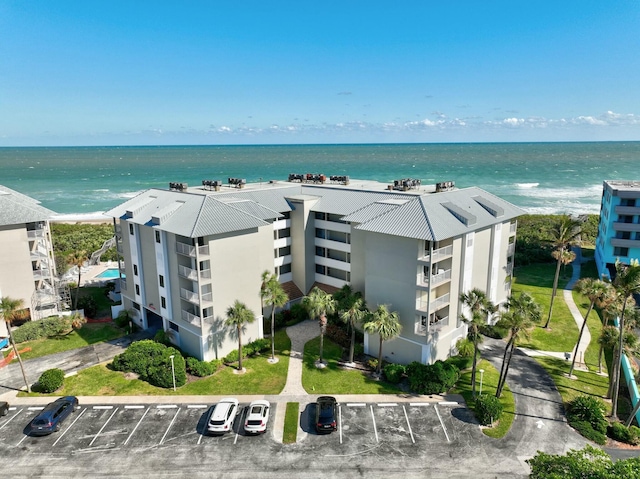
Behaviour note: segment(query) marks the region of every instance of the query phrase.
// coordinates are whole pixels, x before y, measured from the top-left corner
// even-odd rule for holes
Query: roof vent
[[[169,189],[172,191],[186,191],[188,187],[188,183],[174,182],[170,182],[169,185]]]
[[[412,189],[419,188],[421,184],[421,180],[419,179],[405,178],[407,179],[394,180],[393,185],[389,185],[387,189],[392,190],[406,191]]]
[[[454,189],[455,187],[455,182],[453,181],[445,181],[447,182],[442,182],[436,183],[436,192],[441,192],[450,191]]]
[[[228,180],[228,184],[236,186],[238,188],[243,188],[246,184],[246,179],[242,178],[233,178],[229,177]]]
[[[149,196],[132,205],[129,209],[127,209],[124,216],[128,218],[132,218],[154,200],[158,198],[155,196]]]
[[[220,189],[222,185],[222,181],[220,180],[202,180],[202,185],[207,189],[211,190],[220,191]]]
[[[481,196],[476,196],[472,198],[474,200],[487,211],[493,216],[497,218],[504,216],[504,209],[500,206]]]
[[[450,202],[440,204],[445,208],[455,217],[462,223],[467,226],[471,226],[476,224],[477,220],[476,216],[468,212],[456,205]]]

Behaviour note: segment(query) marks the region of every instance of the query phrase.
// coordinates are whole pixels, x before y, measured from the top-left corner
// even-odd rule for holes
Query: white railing
[[[429,325],[429,330],[434,332],[437,331],[441,330],[444,326],[448,326],[449,322],[449,316],[444,317],[440,317],[436,316],[434,320],[430,320]]]
[[[45,238],[45,230],[43,229],[38,229],[36,230],[31,230],[27,231],[27,236],[29,240],[31,240]]]
[[[423,256],[419,259],[430,261],[434,263],[441,260],[453,255],[453,245],[449,245],[433,250],[430,256],[429,251],[425,251]]]
[[[201,294],[201,300],[207,302],[213,302],[213,294],[214,293],[211,292],[207,293]]]
[[[442,283],[446,281],[451,280],[451,269],[449,269],[444,271],[440,271],[438,274],[432,275],[431,280],[432,285],[436,285]]]
[[[515,243],[511,243],[508,245],[507,252],[507,253],[509,256],[514,254],[515,250]]]
[[[177,253],[188,256],[193,257],[195,257],[195,247],[191,245],[186,244],[186,243],[177,242],[176,245],[176,249]]]
[[[179,275],[193,281],[197,281],[198,279],[198,275],[197,271],[192,269],[185,266],[179,265],[178,270]]]
[[[181,298],[199,305],[199,295],[196,293],[181,287],[180,292],[180,296]]]
[[[421,321],[419,321],[415,323],[415,334],[417,335],[426,336],[427,332],[427,328],[425,324],[424,326]]]
[[[208,245],[198,246],[198,254],[202,256],[207,256],[210,254],[209,247]]]
[[[510,234],[515,233],[517,229],[517,222],[514,222],[510,224],[510,231],[509,229]]]
[[[417,285],[420,286],[425,286],[425,287],[429,285],[429,280],[428,275],[424,275],[423,273],[418,273],[417,276]]]
[[[205,279],[210,279],[211,277],[211,270],[209,269],[205,269],[207,270],[200,270],[200,278]]]
[[[428,309],[428,303],[427,301],[417,300],[416,303],[416,310],[422,312],[426,313]]]
[[[437,298],[432,302],[431,301],[430,307],[431,311],[435,311],[442,307],[443,306],[449,303],[450,299],[450,295],[451,294],[447,293]]]
[[[181,310],[182,315],[182,319],[187,322],[196,326],[201,327],[201,318],[185,310]]]

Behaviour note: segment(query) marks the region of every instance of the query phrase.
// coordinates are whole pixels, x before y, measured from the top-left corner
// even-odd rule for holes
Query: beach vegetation
[[[22,358],[16,346],[12,331],[12,323],[21,317],[21,311],[23,311],[23,299],[16,299],[7,296],[0,298],[0,314],[5,322],[8,333],[11,346],[15,355],[18,360],[27,391],[30,392],[31,390],[30,384],[27,377]]]
[[[51,231],[54,254],[58,271],[64,271],[69,263],[66,258],[78,251],[86,251],[91,253],[100,249],[104,242],[108,240],[114,236],[114,232],[113,225],[108,223],[100,224],[78,224],[51,223]],[[101,257],[101,261],[116,261],[118,258],[117,249],[114,247],[107,250]]]

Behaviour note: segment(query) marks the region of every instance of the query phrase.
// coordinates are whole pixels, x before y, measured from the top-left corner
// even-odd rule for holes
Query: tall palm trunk
[[[272,306],[271,323],[271,359],[274,360],[275,358],[275,306]]]
[[[602,374],[602,361],[604,349],[604,345],[601,344],[599,349],[598,360],[598,373],[601,374]]]
[[[242,363],[242,345],[241,334],[241,330],[240,326],[237,327],[238,341],[239,363],[239,371],[242,371],[243,368]]]
[[[573,372],[576,363],[576,359],[578,352],[580,341],[583,335],[587,323],[587,319],[593,307],[594,303],[592,301],[585,315],[583,323],[580,330],[578,338],[573,356],[572,362],[569,373],[569,376],[571,376]]]
[[[352,363],[354,362],[354,354],[355,334],[355,327],[352,323],[351,327],[352,331],[351,332],[351,339],[349,355],[349,362]]]
[[[379,351],[377,369],[376,371],[379,376],[381,374],[382,360],[382,355],[383,341],[382,337],[380,337],[379,344]]]
[[[505,348],[501,370],[499,378],[498,385],[496,392],[496,397],[500,398],[502,390],[503,385],[507,374],[510,361],[510,352],[512,349],[516,339],[512,336],[509,340]]]
[[[472,389],[472,398],[475,399],[476,397],[476,380],[477,358],[478,348],[477,339],[477,335],[474,335],[474,342],[473,340],[474,348],[474,353],[473,357],[471,377]]]
[[[544,327],[546,330],[549,326],[552,314],[554,299],[556,295],[559,276],[562,259],[562,255],[564,248],[560,252],[560,256],[558,259],[556,269],[553,286],[550,304],[548,318]]]
[[[504,369],[504,373],[502,376],[501,381],[499,381],[498,387],[496,391],[496,397],[499,398],[501,397],[502,391],[505,383],[513,353],[513,351],[515,348],[515,342],[512,342],[508,352],[508,355],[506,359],[506,364]]]
[[[31,388],[27,379],[27,378],[23,362],[16,345],[13,336],[11,329],[9,324],[7,324],[7,328],[9,336],[10,341],[16,356],[18,360],[28,393],[31,393]]]
[[[324,363],[323,358],[323,350],[324,336],[326,329],[326,322],[327,322],[325,314],[323,313],[320,317],[320,340],[319,363],[322,364]]]
[[[617,420],[617,405],[619,393],[619,385],[621,368],[621,364],[623,352],[624,332],[624,316],[626,308],[627,302],[627,298],[625,297],[622,307],[619,324],[619,335],[618,354],[617,367],[614,379],[614,386],[612,398],[612,418]]]

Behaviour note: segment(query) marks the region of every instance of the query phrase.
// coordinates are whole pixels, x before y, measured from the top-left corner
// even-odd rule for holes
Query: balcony
[[[640,215],[640,206],[625,206],[619,205],[614,207],[614,211],[616,214],[623,215],[633,216],[634,215]]]
[[[611,238],[611,245],[615,247],[638,248],[640,248],[640,240],[625,239],[617,238]]]
[[[32,241],[38,239],[43,239],[46,237],[46,233],[44,229],[37,229],[35,230],[29,230],[27,231],[27,235],[28,239]]]
[[[181,314],[182,320],[198,327],[202,327],[202,320],[200,316],[195,315],[190,312],[185,310],[181,310]]]
[[[211,292],[207,293],[204,293],[200,295],[200,298],[202,302],[206,302],[211,303],[213,302],[213,293]]]
[[[509,231],[510,235],[515,234],[517,229],[517,222],[514,222],[510,224],[510,226]]]
[[[438,274],[432,275],[431,280],[431,285],[434,286],[438,285],[451,280],[451,269],[447,269],[449,270],[438,270]]]
[[[447,258],[453,256],[453,245],[449,245],[434,250],[431,254],[427,251],[423,252],[425,253],[422,257],[418,258],[423,261],[429,261],[433,263]]]
[[[416,335],[425,336],[427,335],[427,326],[420,321],[419,321],[415,323],[415,328],[414,332]]]
[[[197,271],[192,269],[185,266],[179,265],[178,268],[178,274],[182,277],[186,278],[193,281],[197,281],[198,279],[198,273]]]
[[[632,223],[618,222],[614,222],[613,225],[613,229],[617,232],[640,232],[640,223]]]
[[[199,246],[197,250],[199,256],[209,256],[210,254],[209,246],[207,245],[202,245],[204,246]]]
[[[433,333],[441,330],[445,327],[449,325],[449,316],[441,317],[435,315],[434,318],[429,321],[429,331]]]
[[[443,295],[435,299],[435,300],[431,302],[430,306],[430,310],[433,312],[438,310],[448,305],[450,301],[450,295],[451,294],[447,293]]]
[[[180,297],[185,300],[197,305],[199,305],[199,295],[196,293],[192,291],[188,290],[184,288],[180,288]]]
[[[508,256],[512,256],[515,252],[515,242],[513,243],[509,243],[507,250],[507,254]]]
[[[204,270],[200,270],[199,274],[201,279],[211,279],[211,271],[210,269],[206,269]]]
[[[39,280],[51,279],[51,271],[48,269],[39,269],[33,271],[33,274],[34,280],[40,281]]]
[[[176,245],[176,251],[177,253],[185,256],[194,257],[196,256],[196,247],[185,243],[177,242]]]

